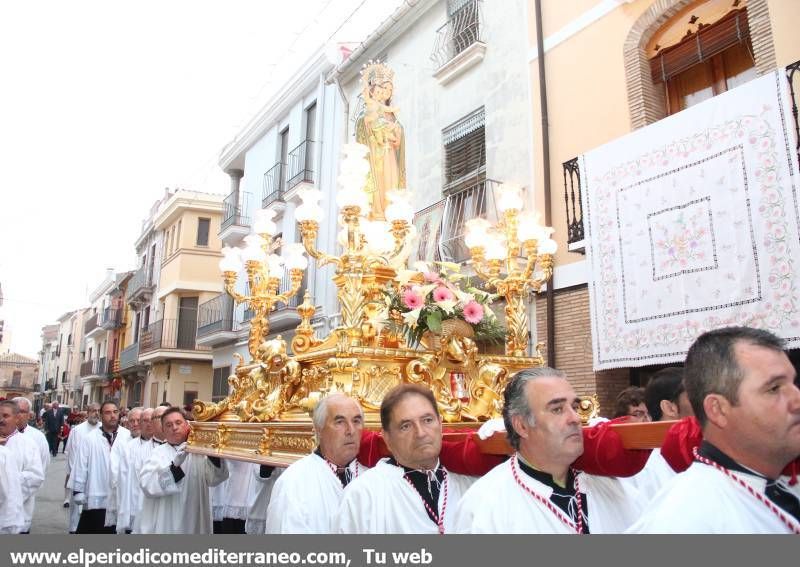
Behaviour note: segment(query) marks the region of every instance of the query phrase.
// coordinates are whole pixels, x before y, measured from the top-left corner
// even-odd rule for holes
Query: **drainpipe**
[[[545,55],[543,41],[542,19],[541,0],[534,0],[537,41],[537,49],[538,55],[537,60],[539,83],[539,93],[541,113],[542,152],[543,162],[545,217],[544,222],[546,226],[552,226],[552,213],[550,167],[549,133],[545,64]],[[546,312],[547,326],[546,330],[547,356],[547,364],[551,367],[556,367],[555,346],[554,296],[553,278],[546,288]]]

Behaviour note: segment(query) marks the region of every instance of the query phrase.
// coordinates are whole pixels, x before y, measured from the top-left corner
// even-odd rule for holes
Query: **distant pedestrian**
[[[70,425],[66,422],[64,422],[61,428],[59,435],[59,440],[62,445],[61,453],[65,453],[69,435],[71,430]]]
[[[60,411],[58,402],[53,402],[51,408],[45,412],[43,417],[45,432],[49,445],[51,455],[56,457],[58,449],[58,437],[64,420],[64,416]]]

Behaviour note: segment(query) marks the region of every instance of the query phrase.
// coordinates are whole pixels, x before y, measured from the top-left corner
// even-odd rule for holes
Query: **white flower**
[[[457,304],[457,300],[447,300],[441,301],[436,303],[437,306],[441,308],[444,312],[448,314],[452,314]]]
[[[419,274],[419,272],[415,270],[410,270],[402,269],[398,271],[396,278],[398,282],[401,286],[406,284],[415,276]]]
[[[435,271],[430,268],[430,267],[428,263],[423,261],[417,261],[413,263],[413,268],[418,271],[424,273]]]
[[[433,284],[423,285],[424,286],[419,286],[420,292],[423,296],[425,299],[437,286],[438,288],[438,284],[434,283]]]
[[[471,301],[475,300],[475,296],[473,294],[467,293],[459,289],[455,289],[454,292],[459,301],[463,304],[465,304]]]
[[[410,326],[416,326],[422,309],[421,307],[408,312],[407,312],[402,315],[404,323]]]
[[[386,325],[389,317],[389,313],[388,308],[384,306],[382,309],[375,311],[369,316],[368,315],[368,320],[372,325],[375,328],[376,332],[380,333],[381,329]]]

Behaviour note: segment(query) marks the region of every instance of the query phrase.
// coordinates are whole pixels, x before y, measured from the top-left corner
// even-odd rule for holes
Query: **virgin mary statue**
[[[394,72],[379,61],[370,61],[361,72],[362,91],[365,107],[356,120],[356,141],[367,146],[369,150],[370,171],[364,190],[368,193],[370,200],[370,219],[375,220],[385,220],[385,210],[387,206],[387,193],[392,190],[406,188],[405,148],[403,127],[397,118],[398,108],[391,106]]]

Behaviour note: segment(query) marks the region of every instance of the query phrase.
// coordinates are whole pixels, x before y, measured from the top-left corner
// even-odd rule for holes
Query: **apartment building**
[[[283,246],[300,241],[293,210],[302,202],[298,194],[304,187],[322,190],[329,210],[328,218],[335,218],[335,181],[344,120],[342,102],[335,85],[325,83],[325,78],[336,62],[330,60],[324,49],[320,49],[310,58],[225,147],[220,157],[219,165],[231,178],[231,192],[226,196],[219,236],[224,246],[241,246],[243,238],[251,232],[252,220],[258,209],[271,208],[276,212],[274,219],[278,227],[274,251],[279,254]],[[218,400],[228,394],[227,378],[235,364],[234,352],[249,360],[247,341],[251,313],[245,304],[234,305],[228,293],[222,293],[199,306],[198,343],[211,348],[213,353],[214,385],[211,399]],[[279,304],[269,317],[271,337],[280,334],[289,342],[300,319],[295,308],[302,302],[304,292],[308,290],[317,308],[314,324],[326,330],[335,324],[338,308],[331,282],[333,272],[330,267],[320,270],[311,262],[300,290],[287,304]],[[335,253],[333,223],[328,222],[318,241],[319,248]],[[245,295],[248,288],[246,275],[243,269],[238,276],[236,290]],[[289,273],[283,273],[280,288],[283,292],[290,288]],[[341,48],[336,52],[339,58],[347,53],[347,49]]]
[[[138,342],[137,366],[146,365],[146,378],[140,391],[134,382],[131,402],[154,406],[163,401],[183,405],[191,404],[195,398],[210,399],[212,387],[211,352],[209,347],[197,343],[198,306],[222,292],[222,283],[217,266],[220,258],[221,242],[219,236],[224,196],[179,189],[161,202],[152,218],[152,232],[160,235],[161,247],[158,279],[144,279],[150,286],[149,299],[141,290],[131,293],[132,279],[128,286],[128,303],[138,297],[144,307],[132,317],[133,330],[131,340]],[[152,275],[150,262],[156,263],[152,255],[143,258],[146,275]]]
[[[0,398],[26,397],[33,403],[34,399],[35,387],[39,369],[39,362],[35,359],[15,353],[0,354]]]
[[[619,0],[566,2],[543,0],[527,3],[529,42],[526,46],[532,89],[532,123],[549,125],[546,141],[538,129],[533,133],[535,198],[537,210],[549,209],[559,245],[548,318],[548,298],[537,298],[537,335],[547,345],[548,363],[566,371],[580,394],[598,393],[602,412],[612,407],[617,391],[630,384],[645,384],[649,376],[664,365],[644,361],[619,363],[620,368],[598,371],[593,369],[589,279],[590,271],[585,255],[582,185],[578,155],[656,124],[662,119],[705,101],[710,115],[722,109],[723,102],[716,102],[717,96],[777,69],[797,77],[800,50],[795,27],[800,18],[800,3],[775,0]],[[537,44],[536,4],[541,8],[542,52]],[[540,88],[546,93],[547,116],[543,116]],[[800,92],[799,81],[795,78],[795,93]]]

